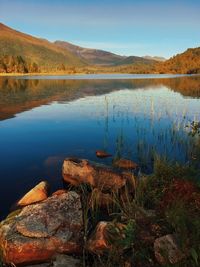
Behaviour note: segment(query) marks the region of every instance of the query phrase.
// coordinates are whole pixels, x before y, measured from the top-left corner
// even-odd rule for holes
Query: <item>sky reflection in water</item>
[[[1,179],[0,194],[0,216],[4,215],[7,210],[18,198],[39,181],[44,179],[49,181],[53,189],[62,187],[61,168],[64,157],[72,156],[91,159],[100,162],[95,156],[95,149],[105,149],[115,156],[119,155],[130,158],[140,164],[142,171],[148,173],[152,171],[155,154],[165,156],[171,160],[176,160],[180,162],[187,162],[190,158],[196,140],[188,135],[188,131],[186,127],[192,120],[200,120],[200,102],[199,97],[200,77],[182,77],[178,78],[161,80],[155,79],[133,81],[117,80],[110,81],[102,80],[94,81],[38,80],[0,79],[0,111],[1,115],[0,128],[0,145],[1,151],[0,162],[0,175]],[[103,161],[111,165],[111,158]]]

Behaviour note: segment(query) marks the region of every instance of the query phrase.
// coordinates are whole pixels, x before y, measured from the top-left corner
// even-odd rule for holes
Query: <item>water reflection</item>
[[[200,76],[193,76],[189,77],[185,77],[181,77],[168,79],[167,78],[157,79],[147,79],[125,80],[64,80],[30,79],[0,78],[0,118],[1,120],[13,117],[18,113],[29,109],[56,101],[70,101],[90,95],[98,95],[105,94],[125,88],[131,90],[142,88],[143,89],[147,89],[153,87],[157,87],[164,86],[176,92],[180,93],[184,96],[199,98],[200,96]]]
[[[9,206],[24,193],[42,179],[48,180],[54,189],[62,186],[61,173],[61,167],[64,157],[73,156],[99,161],[95,156],[95,149],[106,149],[116,157],[121,156],[131,158],[140,164],[143,172],[151,172],[155,155],[163,155],[172,160],[183,162],[189,161],[193,155],[199,139],[188,135],[187,125],[194,120],[200,121],[200,78],[196,76],[190,77],[181,77],[169,79],[106,80],[49,80],[0,78],[0,163],[0,175],[1,179],[0,194],[0,215],[6,213]],[[112,159],[105,159],[106,163],[110,164]]]

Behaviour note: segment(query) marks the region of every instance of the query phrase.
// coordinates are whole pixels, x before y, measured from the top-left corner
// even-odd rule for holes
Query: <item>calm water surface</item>
[[[190,160],[197,140],[189,135],[187,125],[193,121],[200,121],[200,76],[181,76],[175,77],[163,75],[159,76],[110,76],[90,76],[83,77],[63,77],[20,77],[0,78],[0,217],[4,216],[15,201],[19,198],[28,190],[41,180],[48,180],[53,191],[63,186],[61,172],[62,161],[65,157],[72,156],[94,160],[100,162],[95,156],[95,149],[105,149],[115,156],[121,156],[131,158],[140,165],[143,172],[148,173],[152,171],[155,155],[164,156],[171,160],[175,160],[184,163]],[[111,159],[106,159],[104,163],[111,164]]]

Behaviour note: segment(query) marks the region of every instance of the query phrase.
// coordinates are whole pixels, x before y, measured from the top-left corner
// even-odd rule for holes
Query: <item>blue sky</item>
[[[65,40],[82,46],[107,50],[116,53],[123,55],[136,55],[140,56],[149,55],[155,55],[169,57],[173,55],[184,51],[189,47],[195,47],[200,46],[200,0],[151,0],[142,0],[138,1],[130,0],[99,0],[75,0],[71,1],[67,0],[57,0],[53,1],[49,0],[0,0],[0,21],[11,27],[38,37],[46,38],[51,41],[58,40]]]

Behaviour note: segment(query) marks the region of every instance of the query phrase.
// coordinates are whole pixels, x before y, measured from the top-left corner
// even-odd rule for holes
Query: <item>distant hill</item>
[[[128,56],[130,57],[126,57],[126,58],[121,60],[116,63],[116,65],[151,65],[155,63],[155,61],[151,59],[146,59],[142,57],[132,56]]]
[[[158,63],[156,66],[156,70],[161,73],[174,73],[187,74],[191,74],[200,73],[200,47],[196,47],[198,48],[192,48],[188,49],[184,52],[173,57],[166,61],[162,63]]]
[[[31,65],[33,65],[37,68],[41,70],[50,71],[54,71],[60,68],[63,69],[68,66],[82,66],[86,64],[78,57],[73,54],[70,50],[64,49],[46,40],[34,37],[20,32],[12,29],[0,23],[0,60],[1,58],[0,71],[7,66],[8,68],[8,72],[28,72]]]
[[[162,62],[166,61],[166,58],[162,57],[155,56],[151,56],[145,55],[147,56],[143,56],[143,58],[157,61]]]
[[[115,64],[126,57],[121,56],[113,53],[101,50],[88,48],[84,48],[79,46],[77,46],[68,42],[62,41],[55,41],[55,44],[60,47],[69,50],[81,59],[82,59],[89,64],[94,65],[113,65]]]
[[[141,64],[149,64],[154,63],[157,57],[153,58],[148,58],[133,56],[125,57],[127,56],[122,56],[109,52],[102,50],[93,49],[89,48],[85,48],[78,46],[75,45],[68,42],[60,41],[55,41],[55,44],[59,46],[60,47],[65,48],[69,50],[89,64],[93,65],[114,66],[136,64],[136,65]]]

